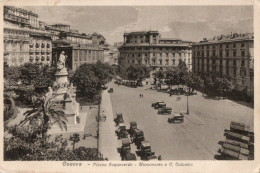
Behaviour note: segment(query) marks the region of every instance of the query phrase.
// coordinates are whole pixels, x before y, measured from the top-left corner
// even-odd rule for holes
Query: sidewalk
[[[121,160],[120,155],[117,151],[118,146],[118,142],[117,137],[115,133],[116,128],[115,127],[114,119],[111,101],[110,96],[110,95],[106,90],[102,92],[101,112],[101,114],[104,109],[104,114],[106,117],[106,121],[102,122],[101,120],[99,123],[99,151],[103,156],[103,158],[107,158],[110,160]]]

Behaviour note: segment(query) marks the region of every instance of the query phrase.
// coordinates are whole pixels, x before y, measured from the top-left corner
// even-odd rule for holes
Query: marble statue
[[[57,65],[57,68],[61,70],[61,69],[65,68],[65,64],[66,58],[65,53],[66,52],[62,51],[59,58]]]

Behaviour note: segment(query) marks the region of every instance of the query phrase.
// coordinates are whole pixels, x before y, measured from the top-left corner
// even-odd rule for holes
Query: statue
[[[65,53],[66,52],[62,51],[59,58],[57,65],[57,68],[61,70],[61,69],[65,68],[65,64],[66,58]]]

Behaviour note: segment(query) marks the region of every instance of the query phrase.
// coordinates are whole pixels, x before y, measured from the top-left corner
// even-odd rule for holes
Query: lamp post
[[[189,115],[189,109],[188,102],[188,98],[189,94],[187,94],[187,110],[186,114]]]

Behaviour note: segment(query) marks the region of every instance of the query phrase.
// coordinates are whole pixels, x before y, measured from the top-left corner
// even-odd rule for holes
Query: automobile
[[[172,112],[172,108],[170,107],[165,107],[163,108],[159,108],[158,110],[158,114],[166,114],[164,113],[168,114],[171,114]]]
[[[114,120],[117,126],[120,124],[118,123],[124,123],[123,116],[123,114],[122,113],[118,113],[117,112],[116,117]]]
[[[164,108],[166,107],[166,104],[164,103],[157,103],[159,104],[155,105],[154,109],[155,107],[155,109]]]
[[[123,161],[124,159],[126,154],[131,152],[131,147],[130,146],[131,142],[130,142],[129,138],[122,138],[122,144],[120,154]]]
[[[134,129],[133,132],[134,130],[133,134],[132,138],[131,138],[133,143],[135,143],[135,144],[139,150],[141,143],[141,142],[145,140],[143,131],[139,129]]]
[[[155,152],[152,152],[151,146],[149,141],[142,141],[140,147],[140,151],[139,153],[141,154],[139,154],[141,158],[141,160],[148,160],[152,159],[150,160],[156,159],[157,161],[157,157],[155,156]]]
[[[110,88],[108,91],[108,93],[113,93],[113,88]]]
[[[119,123],[118,129],[115,131],[118,137],[118,139],[125,138],[129,137],[128,136],[128,133],[127,132],[125,123]]]
[[[172,118],[168,118],[168,122],[171,123],[177,123],[175,122],[179,123],[182,123],[184,120],[184,115],[182,114],[174,114]]]
[[[137,160],[136,155],[133,153],[126,153],[123,160]]]
[[[135,121],[131,121],[130,123],[130,127],[129,131],[130,137],[132,137],[134,133],[134,129],[137,129],[137,123]]]
[[[150,106],[154,107],[158,104],[161,103],[165,103],[162,101],[158,101],[151,104],[153,105]]]

